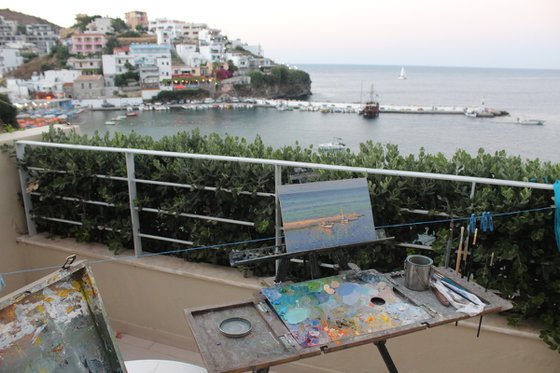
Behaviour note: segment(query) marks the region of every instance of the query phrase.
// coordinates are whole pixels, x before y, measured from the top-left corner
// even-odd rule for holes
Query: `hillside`
[[[56,58],[47,55],[39,57],[33,59],[27,63],[20,66],[14,70],[6,74],[6,77],[11,78],[23,79],[27,80],[31,78],[33,72],[42,72],[42,65],[49,65],[54,67],[63,68],[56,65]]]
[[[0,9],[0,16],[3,16],[5,20],[12,20],[16,21],[20,24],[26,25],[29,24],[50,24],[54,31],[58,33],[60,31],[61,27],[46,20],[39,17],[33,16],[28,15],[21,13],[6,8],[4,9]]]

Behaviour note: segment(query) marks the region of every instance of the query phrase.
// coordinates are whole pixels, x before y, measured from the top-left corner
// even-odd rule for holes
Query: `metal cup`
[[[429,289],[430,280],[432,273],[433,260],[427,256],[419,255],[409,255],[404,262],[404,271],[405,279],[404,283],[407,288],[417,291],[423,291]]]

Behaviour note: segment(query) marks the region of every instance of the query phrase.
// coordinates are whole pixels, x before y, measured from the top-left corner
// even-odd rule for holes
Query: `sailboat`
[[[399,80],[403,80],[407,79],[406,73],[404,67],[403,68],[402,66],[401,71],[398,77]]]

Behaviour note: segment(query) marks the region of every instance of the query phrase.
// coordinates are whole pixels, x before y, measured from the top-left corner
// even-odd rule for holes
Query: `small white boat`
[[[338,137],[334,137],[332,142],[328,143],[324,143],[319,145],[318,148],[319,151],[324,153],[331,152],[337,152],[346,149],[346,145],[343,143],[342,138]]]
[[[543,125],[545,121],[544,120],[536,119],[523,119],[517,118],[517,119],[516,123],[521,124],[541,125]]]
[[[106,125],[116,125],[116,122],[112,120],[109,120],[104,123]]]
[[[126,115],[118,115],[120,116],[116,116],[113,120],[112,118],[113,121],[117,121],[121,120],[126,119]]]
[[[402,66],[401,71],[398,77],[399,80],[403,80],[407,79],[406,73],[404,67],[403,68]]]

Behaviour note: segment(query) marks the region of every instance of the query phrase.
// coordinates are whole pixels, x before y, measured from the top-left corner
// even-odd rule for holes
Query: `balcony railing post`
[[[282,184],[281,175],[282,177],[282,166],[278,165],[275,165],[275,226],[275,241],[276,251],[282,242],[282,232],[281,228],[282,226],[280,206],[279,193],[279,188]],[[277,259],[276,264],[276,273],[278,270],[279,262]]]
[[[142,256],[142,246],[140,234],[140,227],[139,214],[136,203],[137,197],[137,192],[135,176],[135,171],[134,154],[126,152],[125,154],[126,160],[127,174],[129,194],[129,205],[131,216],[132,229],[134,250],[137,257]]]
[[[31,195],[27,191],[27,184],[29,179],[29,175],[27,171],[19,167],[19,176],[24,207],[27,225],[29,235],[35,235],[37,232],[35,224],[31,216],[32,204]],[[25,144],[16,143],[16,156],[18,161],[21,162],[24,160],[25,152]]]
[[[474,199],[475,192],[476,186],[476,182],[472,182],[471,189],[470,197],[471,201],[471,203]]]

